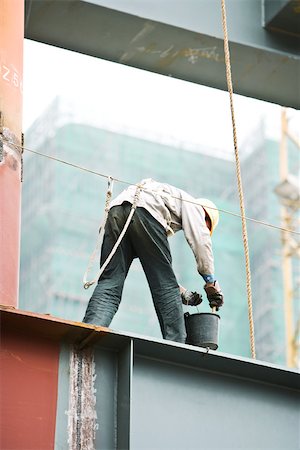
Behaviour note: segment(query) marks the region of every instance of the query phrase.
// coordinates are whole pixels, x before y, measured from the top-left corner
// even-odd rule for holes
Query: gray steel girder
[[[89,55],[169,76],[225,90],[227,89],[225,74],[220,0],[175,0],[171,2],[166,0],[95,0],[91,3],[83,0],[25,0],[26,12],[26,24],[25,37],[31,39]],[[261,0],[227,0],[227,16],[232,66],[233,86],[236,93],[300,109],[300,87],[299,38],[293,34],[271,32],[263,27],[263,9]],[[292,20],[285,17],[285,27]]]
[[[127,333],[121,333],[105,328],[56,318],[52,316],[22,311],[9,307],[0,306],[3,343],[10,335],[13,339],[16,354],[5,355],[15,360],[19,347],[32,348],[31,353],[35,358],[36,347],[29,346],[32,341],[53,341],[60,345],[58,384],[58,399],[56,415],[56,450],[68,448],[69,426],[66,411],[72,413],[79,436],[84,421],[88,418],[98,417],[95,431],[95,449],[166,450],[224,449],[239,450],[245,449],[252,450],[298,450],[300,442],[299,425],[299,400],[300,376],[298,372],[282,367],[218,352],[209,351],[198,347]],[[74,364],[69,360],[75,350],[78,355],[81,351],[92,356],[87,359],[82,357],[81,367],[85,366],[85,384],[81,385],[81,402],[69,409],[72,396],[70,385],[76,390],[75,378],[80,379],[81,374],[73,372]],[[95,404],[90,406],[88,417],[81,408],[82,400],[95,394]],[[18,404],[15,408],[24,408]],[[17,388],[22,391],[22,384]]]
[[[300,38],[300,4],[299,0],[264,0],[264,25],[268,30],[285,34]]]
[[[131,337],[119,336],[105,335],[94,343],[94,352],[96,372],[97,408],[97,416],[101,418],[96,439],[96,448],[113,448],[114,436],[107,426],[106,415],[116,426],[116,448],[136,450],[150,450],[241,449],[256,450],[277,449],[296,450],[300,442],[298,425],[299,417],[299,394],[298,389],[299,375],[275,366],[212,352],[208,354],[203,349],[167,342],[155,342],[147,338]]]

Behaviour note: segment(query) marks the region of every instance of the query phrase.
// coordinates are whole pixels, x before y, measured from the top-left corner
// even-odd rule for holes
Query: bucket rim
[[[216,316],[217,317],[220,319],[221,318],[219,314],[211,312],[202,312],[192,313],[192,314],[188,312],[187,312],[183,314],[185,315],[184,316],[188,317],[204,315]]]

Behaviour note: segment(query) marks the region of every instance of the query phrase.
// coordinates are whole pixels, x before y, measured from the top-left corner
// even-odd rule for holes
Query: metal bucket
[[[214,350],[218,348],[219,327],[220,315],[213,313],[203,313],[189,314],[188,312],[184,314],[184,316],[187,334],[187,338],[186,343],[189,344]]]

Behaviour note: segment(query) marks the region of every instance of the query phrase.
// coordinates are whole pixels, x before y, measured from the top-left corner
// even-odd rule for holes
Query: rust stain
[[[82,342],[85,347],[87,343],[83,341],[93,332],[93,342],[100,339],[107,334],[118,334],[118,333],[108,328],[90,324],[63,319],[49,315],[20,310],[8,305],[0,305],[1,321],[2,328],[5,326],[24,330],[24,333],[28,334],[34,332],[51,339],[58,341],[64,338],[67,342],[76,344],[80,346]]]

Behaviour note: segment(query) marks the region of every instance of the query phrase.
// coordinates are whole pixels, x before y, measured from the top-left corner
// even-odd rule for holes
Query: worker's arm
[[[186,202],[182,202],[182,226],[186,239],[190,246],[194,254],[197,264],[197,268],[199,273],[206,282],[204,288],[211,308],[215,307],[217,310],[222,306],[224,301],[222,292],[218,282],[215,278],[214,271],[214,261],[210,233],[205,222],[205,214],[203,209],[201,206]]]
[[[163,192],[165,193],[164,200],[166,206],[173,216],[173,228],[175,231],[181,229],[183,230],[185,237],[195,256],[198,271],[206,283],[204,287],[211,307],[215,307],[219,308],[223,303],[223,296],[214,274],[214,262],[210,232],[205,221],[205,213],[203,208],[199,204],[195,204],[195,199],[185,192],[170,185],[164,185]],[[184,288],[180,286],[180,292],[185,297]],[[182,303],[186,303],[185,298]]]
[[[199,205],[194,204],[186,201],[182,201],[181,213],[182,227],[185,237],[194,254],[196,260],[198,273],[202,276],[206,283],[211,283],[215,281],[214,274],[214,262],[210,232],[205,221],[205,214],[203,208]],[[192,197],[188,196],[188,200],[193,199]]]

